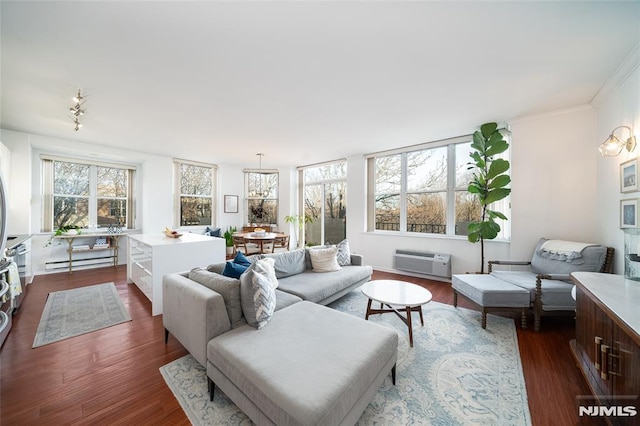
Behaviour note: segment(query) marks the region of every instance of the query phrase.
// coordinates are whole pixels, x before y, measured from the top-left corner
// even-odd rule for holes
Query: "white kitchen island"
[[[155,234],[128,234],[128,252],[127,275],[128,281],[136,284],[152,303],[152,315],[160,315],[163,309],[162,284],[163,276],[172,273],[187,271],[195,267],[205,267],[210,264],[225,261],[225,239],[190,233],[185,233],[179,238],[170,238],[161,233]]]

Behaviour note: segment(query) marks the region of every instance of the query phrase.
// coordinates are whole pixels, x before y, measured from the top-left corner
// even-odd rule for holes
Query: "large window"
[[[179,227],[194,226],[209,226],[213,224],[214,203],[215,173],[216,169],[213,165],[189,162],[182,160],[175,160],[176,175],[178,180],[177,185],[179,192],[177,202],[179,214]]]
[[[245,170],[245,180],[246,208],[247,215],[246,219],[246,223],[260,225],[277,224],[278,210],[278,194],[279,176],[277,171],[273,170],[261,170]]]
[[[312,167],[302,168],[304,186],[303,188],[304,214],[312,220],[305,225],[305,245],[336,244],[346,238],[346,223],[347,201],[346,190],[347,164],[344,160],[334,163]]]
[[[387,154],[372,155],[368,157],[369,191],[374,196],[369,198],[369,211],[368,230],[405,232],[427,234],[466,235],[468,223],[480,219],[481,207],[477,199],[466,192],[472,173],[468,166],[471,142],[470,138],[458,138],[434,144],[400,150]],[[495,208],[506,214],[508,201]],[[502,236],[506,238],[506,231]]]
[[[134,228],[133,195],[133,184],[135,168],[125,165],[116,165],[86,162],[81,160],[70,160],[43,157],[43,176],[44,194],[42,231],[52,231],[63,226],[76,226],[84,228],[89,226],[106,227],[113,225],[125,226],[129,228]]]

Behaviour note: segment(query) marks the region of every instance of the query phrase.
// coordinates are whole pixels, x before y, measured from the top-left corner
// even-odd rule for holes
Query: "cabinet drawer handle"
[[[601,345],[601,354],[602,352],[601,359],[602,364],[601,368],[602,368],[600,375],[603,380],[608,380],[608,359],[609,351],[610,347],[606,345]]]
[[[597,371],[600,371],[601,367],[601,352],[602,338],[598,336],[595,336],[595,355],[594,364]]]
[[[614,353],[614,349],[608,352],[608,361],[607,359],[609,369],[608,370],[608,374],[620,377],[622,377],[622,357],[620,354]],[[614,371],[611,369],[616,369],[619,371]],[[617,352],[620,352],[619,348]]]

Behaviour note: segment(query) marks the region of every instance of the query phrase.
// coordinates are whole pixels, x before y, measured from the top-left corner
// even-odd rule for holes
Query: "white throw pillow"
[[[272,258],[263,258],[256,261],[254,270],[266,276],[269,280],[274,290],[278,287],[278,282],[274,266],[276,261]]]
[[[314,273],[315,272],[330,272],[340,270],[341,268],[337,260],[337,247],[331,247],[329,248],[321,248],[309,250],[309,252]]]

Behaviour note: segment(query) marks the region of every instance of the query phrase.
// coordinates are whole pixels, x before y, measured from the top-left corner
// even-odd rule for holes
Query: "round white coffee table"
[[[369,299],[365,318],[367,321],[370,315],[389,313],[395,313],[408,326],[409,334],[410,346],[413,347],[413,336],[411,316],[411,312],[417,311],[420,315],[421,324],[424,326],[424,322],[422,310],[422,305],[431,301],[432,295],[428,290],[418,285],[406,282],[395,280],[375,280],[365,283],[361,288],[362,293]],[[373,300],[380,303],[380,309],[374,309],[371,307]],[[405,312],[406,316],[401,315],[401,311]]]

